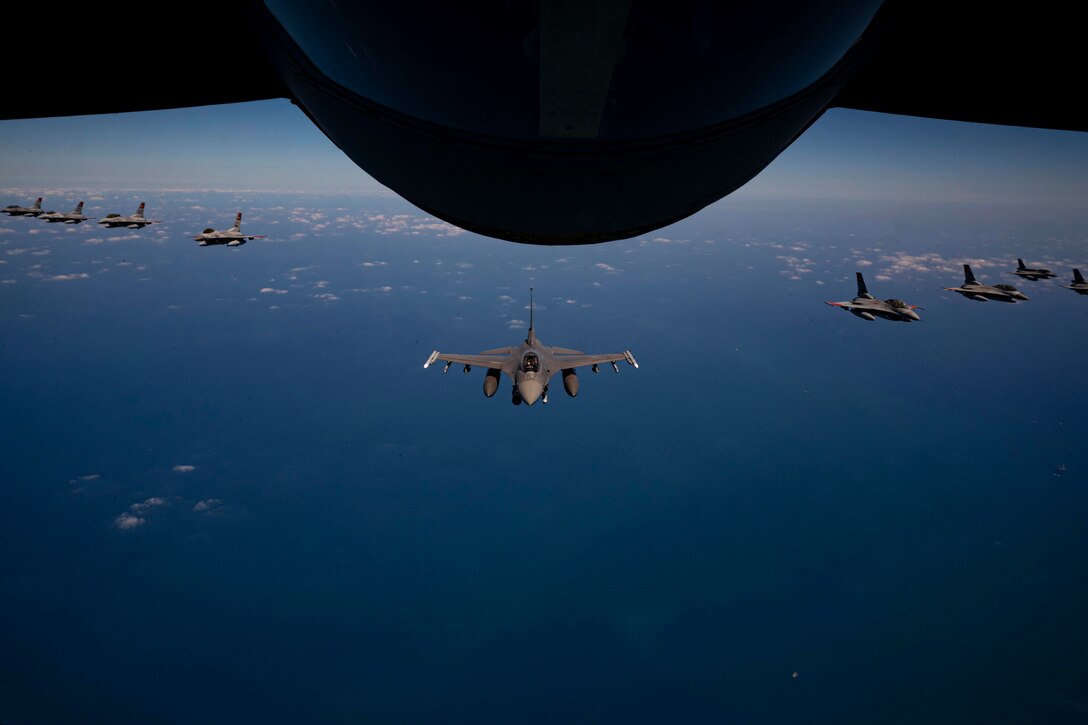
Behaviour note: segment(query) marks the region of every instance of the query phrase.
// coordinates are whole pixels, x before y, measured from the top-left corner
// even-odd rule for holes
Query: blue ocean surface
[[[761,723],[1079,723],[1088,721],[1088,378],[1088,299],[1066,289],[1074,265],[1088,272],[1088,214],[1038,207],[730,200],[647,237],[591,247],[525,247],[461,232],[392,197],[178,191],[86,195],[88,216],[131,212],[141,200],[158,223],[140,231],[3,218],[0,228],[0,722]],[[492,400],[482,394],[483,371],[421,367],[432,350],[467,353],[518,343],[526,334],[529,286],[536,289],[535,332],[544,343],[594,352],[634,351],[641,367],[583,373],[576,400],[554,385],[548,406],[511,406],[507,379]],[[864,322],[822,303],[854,297],[854,271],[863,271],[873,295],[921,304],[921,323]],[[1015,283],[1032,298],[1024,304],[973,303],[941,288],[959,285],[965,261],[984,282]],[[241,209],[246,233],[268,235],[241,248],[199,247],[191,238],[205,227],[226,228]],[[1016,258],[1057,271],[1057,280],[1023,283],[1011,274]],[[76,191],[52,198],[65,211],[78,200]]]

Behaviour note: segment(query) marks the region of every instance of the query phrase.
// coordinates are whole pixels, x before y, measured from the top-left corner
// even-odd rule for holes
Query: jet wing
[[[588,355],[584,354],[553,354],[553,359],[564,369],[621,361],[625,361],[636,368],[640,367],[632,354],[629,350],[621,353],[599,354]]]
[[[507,355],[500,356],[496,355],[485,355],[481,354],[473,355],[440,353],[437,349],[431,355],[425,363],[423,368],[427,368],[435,362],[440,360],[452,363],[491,368],[501,368],[508,358]]]
[[[169,21],[139,32],[147,34],[135,59],[131,42],[117,42],[129,34],[120,30],[116,39],[108,32],[66,32],[62,46],[53,53],[36,54],[27,70],[41,78],[70,80],[59,89],[53,82],[27,86],[20,91],[18,102],[8,102],[0,110],[0,118],[9,119],[128,112],[261,100],[289,95],[261,47],[261,28],[256,26],[245,2],[216,2],[212,0],[193,0],[169,14]],[[16,3],[4,8],[6,26],[12,28],[41,25],[40,8],[30,3]],[[27,68],[28,60],[24,47],[10,42],[0,48],[0,59],[7,68]],[[104,87],[115,92],[103,93]]]
[[[873,23],[879,34],[874,51],[831,105],[861,110],[972,122],[1082,131],[1088,130],[1088,115],[1079,109],[1081,98],[1075,90],[1083,84],[1083,24],[1071,21],[1068,7],[1051,2],[1004,6],[934,0],[886,0]]]

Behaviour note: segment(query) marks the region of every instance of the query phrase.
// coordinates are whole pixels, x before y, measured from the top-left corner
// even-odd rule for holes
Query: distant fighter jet
[[[145,203],[141,202],[136,212],[129,216],[124,216],[114,213],[109,214],[98,223],[109,228],[125,227],[131,229],[140,229],[146,226],[157,222],[159,220],[148,220],[144,218]]]
[[[530,323],[526,340],[517,347],[506,347],[485,351],[477,355],[444,354],[435,349],[423,366],[427,368],[438,360],[446,361],[444,373],[455,363],[464,365],[464,372],[468,373],[473,365],[487,368],[483,384],[484,395],[491,398],[498,389],[500,374],[505,373],[513,380],[512,403],[519,406],[523,401],[531,407],[539,398],[545,405],[548,401],[548,382],[554,374],[561,371],[565,390],[569,396],[576,397],[580,388],[574,368],[590,365],[593,373],[597,373],[599,364],[610,363],[616,373],[619,369],[615,362],[623,360],[637,369],[638,364],[629,349],[621,353],[588,355],[580,351],[543,345],[534,335],[532,293],[530,289]]]
[[[38,218],[51,223],[55,223],[78,224],[91,218],[83,215],[84,202],[80,201],[72,212],[66,213],[51,211],[39,215]]]
[[[1,210],[5,213],[11,216],[33,216],[37,217],[43,213],[41,206],[43,198],[39,196],[32,207],[21,207],[17,205],[9,205]]]
[[[1058,276],[1048,269],[1042,268],[1033,269],[1027,267],[1022,259],[1018,259],[1018,268],[1013,273],[1024,279],[1032,281],[1036,281],[1040,279],[1048,279]]]
[[[242,212],[238,212],[233,226],[227,230],[217,231],[210,228],[206,229],[194,239],[202,246],[223,245],[234,247],[244,245],[247,241],[260,238],[266,238],[262,235],[243,235],[240,230]]]
[[[984,302],[990,300],[1013,303],[1021,300],[1025,301],[1031,299],[1010,284],[985,285],[978,282],[968,264],[964,264],[965,281],[961,287],[944,289],[958,293],[968,299]]]
[[[1073,290],[1079,294],[1084,295],[1088,294],[1088,283],[1082,275],[1079,269],[1073,269],[1074,278],[1071,284],[1062,286],[1065,288]]]
[[[924,309],[914,305],[910,305],[899,299],[890,299],[883,301],[874,298],[868,291],[861,272],[856,272],[857,282],[857,295],[852,301],[834,302],[825,303],[843,309],[860,318],[871,321],[878,317],[889,320],[906,322],[919,321],[919,317],[914,309]]]

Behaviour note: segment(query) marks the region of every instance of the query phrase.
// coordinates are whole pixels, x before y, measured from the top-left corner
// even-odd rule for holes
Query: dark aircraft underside
[[[584,244],[634,236],[679,220],[731,192],[756,175],[829,107],[1056,129],[1088,131],[1088,118],[1077,107],[1080,34],[1065,5],[981,6],[977,4],[865,0],[808,3],[764,2],[643,4],[629,0],[543,0],[538,3],[303,3],[296,0],[269,0],[263,3],[190,3],[169,22],[149,28],[135,64],[130,41],[113,43],[94,33],[72,32],[30,66],[13,43],[0,50],[9,69],[25,69],[32,79],[0,114],[8,119],[140,111],[287,97],[293,100],[342,150],[371,175],[426,211],[472,231],[508,240],[542,244]],[[33,26],[35,8],[19,5],[8,10],[8,27]],[[210,36],[216,41],[216,53],[201,52]]]

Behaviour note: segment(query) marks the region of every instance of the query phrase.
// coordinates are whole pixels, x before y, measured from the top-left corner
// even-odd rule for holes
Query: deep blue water
[[[525,247],[452,232],[395,198],[174,193],[146,197],[150,216],[166,221],[136,233],[4,219],[0,237],[0,722],[704,722],[1067,723],[1088,721],[1088,423],[1085,419],[1088,300],[1065,289],[1073,264],[1088,270],[1088,216],[1046,209],[729,201],[647,238],[574,249]],[[493,400],[481,395],[482,373],[421,369],[432,348],[465,353],[518,342],[530,285],[537,289],[536,327],[544,343],[600,352],[633,349],[642,369],[585,375],[576,401],[556,390],[548,406],[510,406],[507,381]],[[961,282],[961,259],[989,282],[1008,282],[1017,256],[1052,267],[1059,280],[1019,284],[1033,299],[1021,305],[973,304],[940,289]],[[923,305],[921,324],[865,323],[821,303],[854,297],[854,269],[865,271],[871,292]],[[240,249],[198,248],[190,238],[204,226],[225,227],[240,208],[250,233],[270,235]],[[129,213],[141,198],[125,193],[88,201],[88,214]]]

